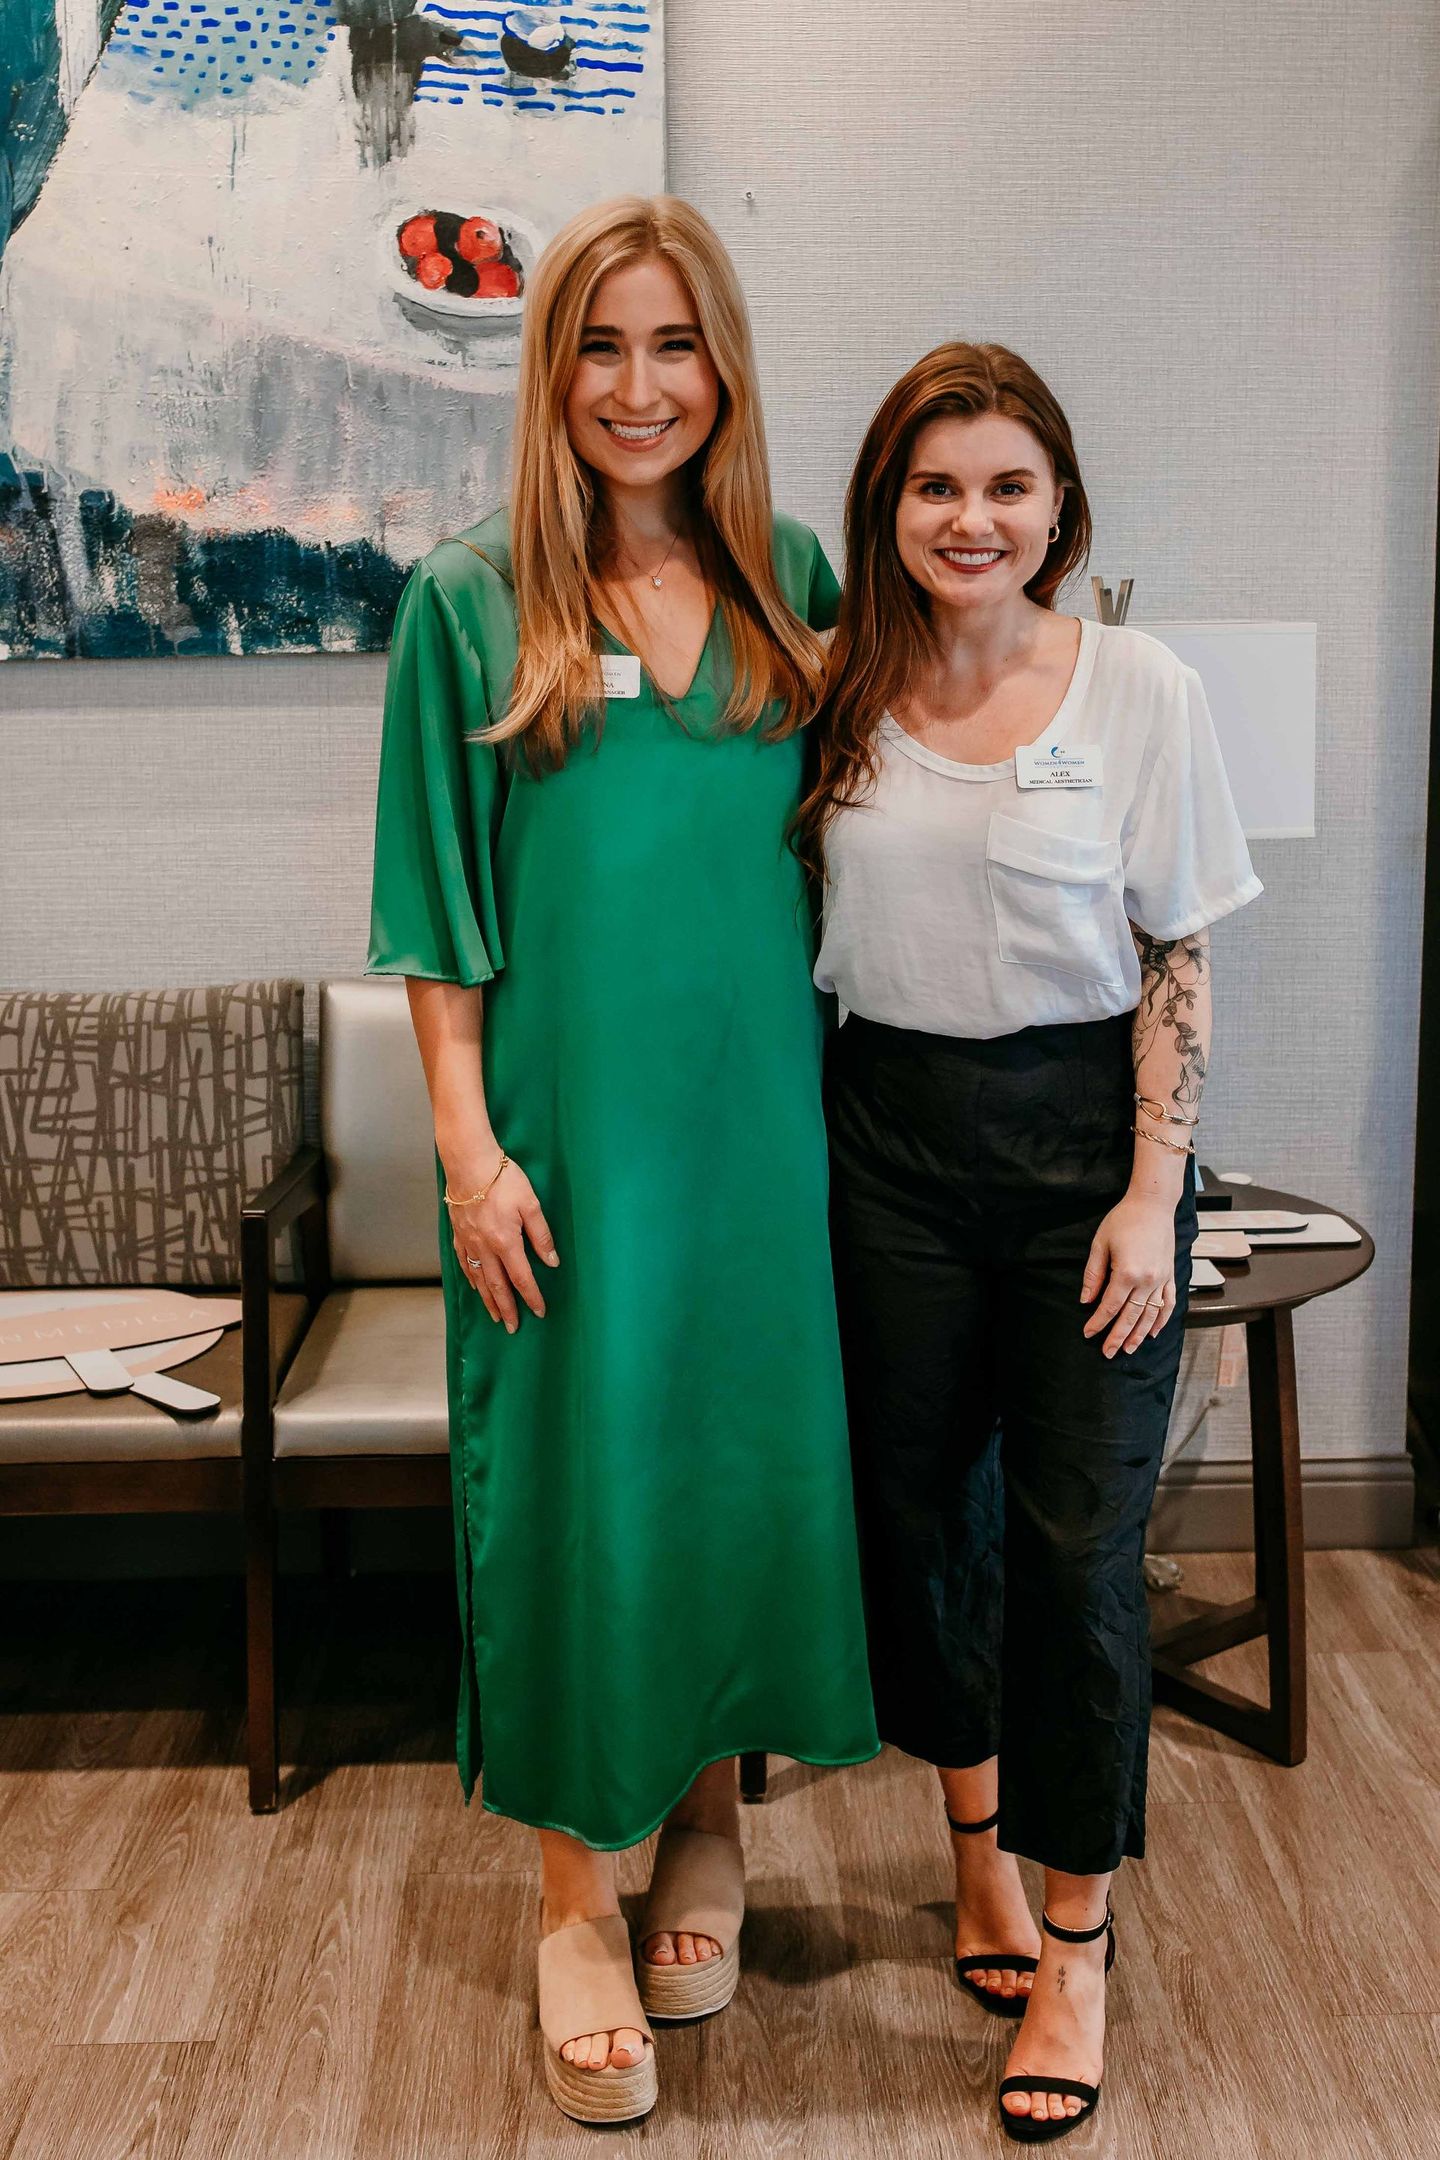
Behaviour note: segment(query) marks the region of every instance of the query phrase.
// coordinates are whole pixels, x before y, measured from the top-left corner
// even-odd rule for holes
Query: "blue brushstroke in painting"
[[[422,0],[418,12],[442,20],[463,32],[463,57],[501,64],[496,68],[470,70],[451,56],[426,61],[417,91],[419,101],[456,103],[455,75],[469,75],[457,101],[479,94],[486,105],[524,113],[586,110],[615,116],[624,111],[623,100],[636,95],[632,79],[645,73],[645,47],[639,40],[651,33],[646,6],[626,0],[590,0],[584,12],[562,8],[456,7],[439,0]],[[501,30],[518,13],[535,23],[557,24],[569,34],[573,48],[572,71],[602,80],[585,89],[510,71],[501,48]]]
[[[190,108],[242,94],[253,82],[280,81],[301,87],[312,78],[337,30],[330,0],[249,0],[244,12],[229,6],[217,17],[210,0],[126,0],[101,66],[137,96]]]

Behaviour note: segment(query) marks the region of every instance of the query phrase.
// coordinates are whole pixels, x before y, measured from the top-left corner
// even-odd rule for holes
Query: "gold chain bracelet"
[[[1193,1144],[1188,1142],[1182,1145],[1165,1139],[1158,1134],[1150,1132],[1136,1124],[1132,1129],[1135,1136],[1161,1147],[1168,1152],[1189,1155],[1193,1153]]]
[[[496,1171],[489,1182],[476,1192],[468,1196],[452,1196],[448,1189],[448,1179],[443,1196],[446,1207],[465,1206],[485,1200],[511,1160],[502,1147],[499,1164]]]
[[[1198,1117],[1188,1117],[1166,1111],[1161,1103],[1152,1098],[1147,1098],[1136,1091],[1133,1099],[1142,1112],[1154,1122],[1161,1122],[1188,1127],[1194,1129],[1199,1123]]]

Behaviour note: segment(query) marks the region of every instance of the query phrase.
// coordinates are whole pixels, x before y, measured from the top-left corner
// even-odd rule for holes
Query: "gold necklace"
[[[634,569],[637,573],[648,577],[654,589],[662,589],[662,575],[677,544],[681,533],[677,529],[657,569],[653,572],[647,571],[636,561],[627,548],[624,552],[628,555]]]

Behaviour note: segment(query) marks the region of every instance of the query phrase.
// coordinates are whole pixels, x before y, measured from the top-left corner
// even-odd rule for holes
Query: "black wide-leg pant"
[[[1173,1401],[1196,1226],[1192,1169],[1176,1217],[1178,1309],[1160,1336],[1110,1360],[1082,1331],[1081,1278],[1095,1228],[1128,1187],[1133,1154],[1132,1016],[1035,1028],[984,1041],[895,1030],[851,1015],[832,1040],[825,1079],[832,1162],[832,1225],[874,1690],[881,1738],[944,1768],[965,1768],[999,1753],[999,1843],[1044,1865],[1090,1875],[1142,1854],[1150,1696],[1148,1621],[1142,1574],[1144,1538]]]

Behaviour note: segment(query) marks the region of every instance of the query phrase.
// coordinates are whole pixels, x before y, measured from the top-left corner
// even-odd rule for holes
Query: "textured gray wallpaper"
[[[1318,1194],[1365,1219],[1381,1248],[1369,1278],[1298,1320],[1306,1453],[1398,1455],[1403,1449],[1406,1286],[1440,359],[1436,264],[1440,193],[1433,110],[1440,30],[1433,6],[1390,0],[1288,0],[1286,5],[1071,4],[776,7],[671,0],[670,183],[712,215],[740,260],[762,356],[778,500],[835,542],[847,465],[865,420],[892,377],[930,344],[953,334],[1007,340],[1046,372],[1071,413],[1096,516],[1095,569],[1138,580],[1133,619],[1314,618],[1320,623],[1318,840],[1257,845],[1267,896],[1216,934],[1220,1027],[1204,1122],[1206,1158]],[[72,988],[357,971],[363,962],[381,664],[342,659],[42,665],[0,670],[0,984]],[[1233,1419],[1212,1420],[1211,1451],[1240,1450]]]

